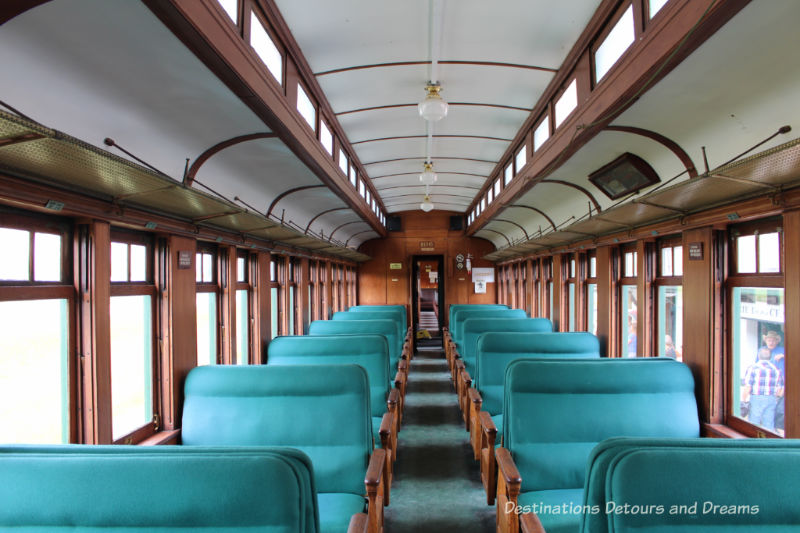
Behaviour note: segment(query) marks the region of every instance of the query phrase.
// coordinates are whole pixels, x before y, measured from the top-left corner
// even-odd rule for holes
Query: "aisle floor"
[[[438,532],[481,533],[495,531],[495,507],[487,505],[480,480],[478,463],[472,459],[472,452],[457,403],[457,398],[452,386],[443,351],[425,351],[417,353],[411,363],[403,425],[399,435],[398,453],[390,506],[385,509],[385,529],[386,533]]]

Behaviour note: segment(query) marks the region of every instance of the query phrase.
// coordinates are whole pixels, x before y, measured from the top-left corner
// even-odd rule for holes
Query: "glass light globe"
[[[434,209],[434,205],[430,200],[429,196],[426,195],[423,202],[420,205],[420,209],[425,212],[428,212]]]
[[[434,184],[437,180],[437,174],[433,172],[431,163],[424,163],[424,171],[420,174],[419,178],[421,183],[425,185],[430,185]]]
[[[439,94],[440,89],[440,85],[428,85],[426,89],[428,93],[425,99],[418,104],[418,110],[421,117],[430,122],[436,122],[446,117],[448,110],[448,105]]]

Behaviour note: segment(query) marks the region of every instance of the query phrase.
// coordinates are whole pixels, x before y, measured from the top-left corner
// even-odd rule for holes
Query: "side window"
[[[680,237],[669,239],[663,239],[658,243],[657,270],[657,276],[655,283],[657,290],[657,306],[656,313],[657,329],[656,333],[657,355],[682,360],[683,342],[683,294],[682,287],[683,265],[683,249]]]
[[[219,324],[219,296],[217,268],[217,251],[215,247],[200,243],[198,247],[195,258],[196,280],[197,339],[197,365],[218,364],[219,342],[218,336]]]
[[[781,220],[777,219],[732,227],[729,232],[731,256],[729,260],[730,271],[726,281],[729,302],[730,336],[728,347],[728,360],[731,373],[728,377],[732,401],[728,413],[728,424],[741,431],[754,436],[766,430],[779,436],[784,435],[785,389],[784,311],[783,250]]]

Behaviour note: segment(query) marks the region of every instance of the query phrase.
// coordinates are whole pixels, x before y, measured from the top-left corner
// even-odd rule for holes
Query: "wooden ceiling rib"
[[[444,65],[466,65],[489,66],[540,71],[556,73],[557,69],[547,67],[488,61],[470,61],[448,60],[439,60],[438,63]],[[417,65],[430,65],[431,61],[405,61],[401,62],[397,62],[361,65],[339,68],[315,73],[316,76],[323,76],[356,70],[404,66]]]

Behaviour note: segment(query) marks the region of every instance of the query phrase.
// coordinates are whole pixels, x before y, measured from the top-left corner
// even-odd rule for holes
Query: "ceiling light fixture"
[[[423,201],[420,205],[420,209],[425,212],[429,212],[434,209],[434,204],[430,201],[430,197],[428,192],[426,194]]]
[[[448,105],[439,94],[441,87],[438,82],[434,83],[429,82],[426,86],[427,95],[423,101],[418,104],[418,110],[421,117],[430,122],[436,122],[446,117],[448,110]]]
[[[432,162],[425,162],[424,165],[424,171],[420,174],[419,178],[421,183],[427,186],[434,184],[437,180],[437,174],[432,170],[433,164]]]

